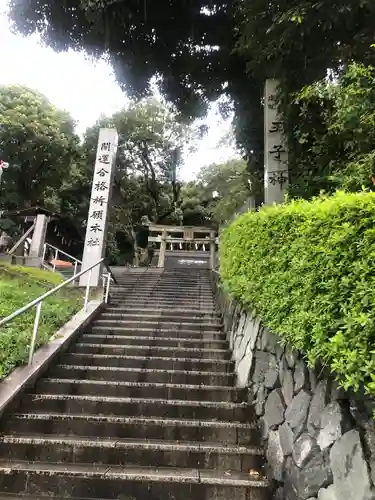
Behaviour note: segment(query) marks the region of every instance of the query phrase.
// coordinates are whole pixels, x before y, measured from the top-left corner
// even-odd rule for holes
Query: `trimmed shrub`
[[[358,390],[362,385],[370,393],[375,394],[375,193],[364,192],[353,194],[339,192],[333,196],[317,198],[309,202],[300,200],[283,205],[262,208],[259,212],[249,212],[239,218],[224,231],[220,239],[220,260],[223,283],[228,292],[245,306],[249,306],[261,316],[264,322],[287,343],[302,352],[311,366],[318,360],[331,368],[344,388]]]

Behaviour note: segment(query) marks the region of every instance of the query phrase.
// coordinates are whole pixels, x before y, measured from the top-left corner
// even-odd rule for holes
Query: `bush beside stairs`
[[[262,475],[263,453],[258,441],[253,412],[234,386],[233,368],[220,317],[216,310],[208,272],[194,269],[167,271],[150,269],[142,273],[127,271],[112,289],[110,303],[43,378],[23,396],[20,403],[6,414],[1,422],[0,461],[0,500],[12,498],[41,500],[45,498],[147,500],[265,500],[269,498],[269,483]]]

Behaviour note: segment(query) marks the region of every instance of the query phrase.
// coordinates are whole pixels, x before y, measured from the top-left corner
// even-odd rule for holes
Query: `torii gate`
[[[198,261],[202,260],[206,261],[210,269],[215,269],[216,265],[216,248],[218,243],[218,239],[216,233],[212,228],[193,226],[177,226],[159,225],[151,224],[149,227],[150,235],[148,239],[149,243],[154,243],[160,247],[155,250],[158,257],[157,266],[161,268],[165,267],[166,257],[172,257],[176,258],[180,257],[180,262],[184,261],[187,265],[195,259]]]

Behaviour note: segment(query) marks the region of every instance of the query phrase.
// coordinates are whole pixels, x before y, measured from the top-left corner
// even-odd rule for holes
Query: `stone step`
[[[200,300],[191,301],[181,300],[182,301],[176,300],[172,301],[158,300],[155,299],[151,300],[146,298],[140,299],[135,300],[131,298],[126,300],[114,300],[110,298],[109,304],[112,306],[119,307],[124,309],[129,310],[142,307],[150,307],[158,309],[168,310],[172,310],[184,308],[184,309],[203,310],[210,310],[213,312],[217,312],[217,307],[213,301],[209,302],[205,302]]]
[[[169,329],[163,328],[163,329],[141,328],[125,329],[121,327],[117,327],[111,326],[110,328],[103,326],[97,326],[93,325],[89,331],[92,334],[100,334],[124,336],[157,336],[157,338],[169,337],[180,338],[184,338],[188,337],[192,339],[201,339],[206,341],[217,340],[224,340],[226,337],[223,331],[213,332],[200,332],[196,330],[189,330],[185,329],[181,330]]]
[[[149,294],[137,294],[135,290],[133,290],[120,296],[113,296],[110,292],[109,296],[111,300],[116,299],[117,301],[122,300],[122,301],[135,300],[151,300],[157,302],[158,300],[162,300],[165,302],[173,302],[177,301],[179,302],[183,301],[188,302],[195,302],[199,300],[201,302],[206,302],[211,304],[215,304],[214,296],[203,297],[198,295],[193,297],[181,297],[175,293],[169,297],[162,295],[158,294],[150,296]]]
[[[81,413],[126,416],[143,416],[196,419],[212,419],[247,422],[252,415],[252,411],[247,404],[243,403],[184,400],[131,398],[125,398],[101,396],[54,394],[24,394],[18,411],[22,413],[29,412],[33,413],[46,412],[71,413]]]
[[[166,321],[154,321],[140,320],[136,321],[126,320],[116,320],[102,319],[100,315],[99,318],[94,320],[93,326],[105,326],[110,328],[113,326],[122,327],[125,329],[133,329],[138,327],[145,328],[151,328],[155,330],[160,329],[186,330],[201,331],[211,331],[216,332],[222,330],[223,327],[221,323],[197,323],[185,321],[178,322]]]
[[[110,302],[116,302],[123,301],[125,302],[130,300],[135,301],[139,300],[140,301],[144,300],[152,302],[179,303],[185,302],[188,303],[190,302],[193,303],[197,302],[202,303],[213,304],[215,303],[213,298],[208,296],[194,295],[188,296],[176,294],[172,294],[168,296],[158,293],[154,294],[141,294],[134,292],[134,293],[123,295],[115,295],[109,294]]]
[[[53,367],[49,371],[49,376],[61,378],[81,378],[93,380],[115,381],[148,382],[163,383],[186,384],[225,385],[233,385],[234,379],[234,373],[207,372],[180,370],[152,369],[134,368],[124,368],[100,366],[68,365],[61,364]]]
[[[136,289],[142,292],[155,291],[162,293],[166,292],[170,293],[174,292],[183,293],[200,293],[200,292],[212,294],[213,292],[212,287],[209,285],[198,286],[184,285],[180,283],[177,283],[173,285],[168,284],[164,284],[158,283],[159,284],[151,283],[144,284],[136,283],[131,283],[128,287],[113,285],[112,283],[111,289],[112,293],[122,293],[128,289],[136,287]]]
[[[159,299],[168,300],[201,300],[213,301],[212,293],[181,293],[177,291],[171,292],[169,293],[161,292],[158,290],[143,293],[136,289],[130,293],[110,293],[110,298],[114,300],[122,299],[127,300],[128,298],[141,299],[145,298],[154,299],[161,300]]]
[[[212,360],[230,360],[230,353],[227,349],[223,349],[184,347],[177,347],[154,345],[137,345],[127,344],[123,345],[113,344],[101,344],[77,343],[71,348],[70,353],[76,353],[95,354],[146,357],[151,360],[153,357],[162,358],[188,358]]]
[[[156,331],[155,336],[114,335],[96,334],[92,333],[88,334],[82,334],[79,338],[79,343],[99,344],[134,345],[152,346],[181,348],[192,347],[198,349],[206,348],[215,349],[225,349],[227,346],[227,340],[215,340],[203,338],[173,337],[160,337]]]
[[[131,280],[126,281],[111,285],[115,286],[116,291],[120,291],[126,289],[131,289],[132,287],[136,287],[142,289],[159,288],[168,290],[181,288],[183,291],[194,290],[203,290],[212,291],[212,287],[211,283],[205,280],[203,282],[195,280],[192,282],[181,279],[180,281],[172,280],[165,281],[161,280],[151,279],[153,280],[144,279],[143,281]]]
[[[141,316],[150,314],[153,315],[168,315],[180,317],[200,317],[204,319],[209,318],[219,318],[221,317],[220,313],[214,310],[210,309],[205,310],[199,309],[178,309],[174,308],[172,309],[166,308],[165,310],[158,308],[134,308],[128,309],[116,306],[107,305],[103,314],[109,313],[113,313],[115,314],[120,313],[141,315]]]
[[[193,303],[199,301],[204,303],[205,302],[212,304],[215,304],[215,300],[212,296],[208,297],[201,297],[197,296],[193,297],[181,297],[175,293],[172,297],[167,297],[159,295],[155,295],[151,296],[144,294],[137,294],[133,291],[122,296],[113,297],[110,293],[110,299],[112,300],[116,299],[116,301],[127,301],[131,300],[138,301],[148,300],[156,302],[161,300],[164,302],[169,302],[171,303],[184,301]]]
[[[137,293],[144,296],[151,294],[155,294],[164,296],[169,295],[174,296],[176,295],[181,296],[189,295],[200,296],[198,295],[213,297],[213,291],[211,288],[203,289],[197,286],[189,287],[184,288],[177,284],[175,286],[167,287],[153,286],[145,288],[139,288],[139,285],[135,284],[134,285],[115,290],[111,286],[110,293],[116,295],[122,295],[126,296],[135,294]]]
[[[111,294],[116,295],[124,295],[137,292],[137,293],[145,295],[146,294],[171,295],[200,295],[206,295],[211,297],[213,296],[213,292],[211,287],[184,287],[179,284],[178,285],[166,287],[167,286],[146,286],[142,287],[137,284],[128,289],[122,288],[116,288],[112,286],[110,290]]]
[[[40,492],[53,492],[53,498],[70,498],[74,500],[91,500],[95,499],[106,500],[198,500],[223,500],[227,499],[246,500],[269,500],[269,482],[260,475],[234,472],[223,473],[216,470],[182,469],[170,468],[110,467],[96,464],[86,465],[67,463],[31,463],[27,461],[3,460],[0,464],[0,490],[6,493],[14,493],[13,498],[26,498],[26,500],[44,500],[51,497],[50,493],[43,496]],[[68,493],[73,492],[74,496]]]
[[[70,352],[61,358],[62,364],[80,364],[96,366],[114,366],[118,367],[160,369],[188,370],[230,372],[232,371],[233,365],[231,361],[218,359],[188,358],[176,358],[172,359],[167,357],[157,356],[150,357],[144,356],[116,355],[104,354],[74,353]]]
[[[132,417],[122,417],[90,414],[38,413],[16,413],[8,416],[2,426],[2,433],[12,435],[16,433],[31,434],[48,434],[105,438],[126,438],[151,439],[183,441],[214,441],[224,444],[236,444],[241,445],[258,444],[256,423],[246,423],[209,420],[199,420],[156,418],[138,416]]]
[[[11,435],[3,434],[0,439],[0,455],[2,459],[23,460],[26,456],[29,461],[55,462],[108,465],[166,467],[181,467],[218,470],[225,471],[231,470],[245,472],[251,469],[261,468],[263,464],[263,452],[260,447],[223,444],[219,443],[199,442],[132,439],[91,438],[78,436],[50,435],[35,435],[21,434]]]
[[[209,386],[185,384],[155,383],[157,382],[135,382],[101,381],[88,379],[58,378],[46,378],[39,381],[36,385],[35,392],[42,394],[97,395],[95,394],[104,394],[109,397],[159,399],[170,399],[174,400],[183,399],[188,399],[196,401],[204,400],[209,401],[218,401],[239,402],[243,401],[242,391],[232,387],[224,386]]]
[[[180,314],[167,311],[165,311],[153,314],[148,313],[138,314],[131,311],[126,311],[122,310],[117,312],[109,311],[105,311],[100,314],[100,319],[105,320],[115,320],[136,322],[143,321],[155,321],[165,323],[165,322],[178,323],[184,322],[199,324],[203,326],[212,324],[221,326],[222,322],[219,315],[214,315],[203,317],[199,313],[194,315],[190,314],[182,318]]]

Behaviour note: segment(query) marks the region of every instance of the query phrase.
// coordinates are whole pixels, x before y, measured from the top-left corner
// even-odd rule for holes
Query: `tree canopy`
[[[252,194],[251,183],[251,178],[248,171],[246,161],[234,159],[220,164],[212,164],[202,168],[198,175],[197,180],[203,188],[206,197],[210,200],[208,208],[213,220],[218,226],[228,221]]]
[[[236,112],[237,139],[247,156],[257,162],[258,170],[262,169],[263,134],[262,97],[265,77],[278,77],[282,82],[286,117],[290,130],[298,119],[298,110],[288,104],[294,100],[292,94],[304,86],[324,77],[329,69],[340,73],[351,60],[375,65],[373,28],[375,19],[375,3],[371,0],[288,0],[247,0],[239,1],[217,0],[145,1],[105,0],[67,0],[63,2],[51,2],[47,0],[10,0],[10,15],[15,29],[25,34],[40,33],[44,41],[56,50],[83,49],[95,57],[105,55],[111,63],[120,84],[132,95],[139,97],[148,93],[150,80],[155,77],[163,94],[178,107],[186,118],[202,114],[208,101],[225,93],[230,96]],[[295,144],[291,136],[291,149]]]
[[[67,177],[72,166],[79,156],[79,140],[74,131],[75,123],[68,113],[55,107],[41,93],[22,86],[0,86],[0,153],[3,160],[9,162],[10,166],[4,175],[2,184],[0,188],[2,201],[8,209],[15,208],[25,208],[37,204],[45,197],[46,191],[60,187],[62,175]]]
[[[294,154],[296,167],[292,173],[293,182],[290,189],[291,195],[309,198],[317,195],[321,191],[331,192],[338,188],[359,192],[362,188],[374,189],[375,179],[375,68],[352,62],[334,83],[324,79],[304,88],[296,95],[295,102],[299,109],[299,122],[294,128],[293,133],[295,140]]]
[[[217,166],[213,165],[203,170],[198,180],[188,183],[181,182],[179,171],[182,163],[181,151],[187,149],[199,133],[199,129],[180,120],[173,107],[162,101],[151,97],[135,102],[111,116],[101,116],[94,125],[87,129],[81,141],[74,133],[74,122],[67,113],[52,106],[42,94],[25,87],[3,86],[0,90],[0,115],[1,119],[0,138],[1,158],[9,162],[10,166],[4,174],[0,186],[0,212],[39,205],[65,216],[83,237],[88,213],[92,179],[100,127],[117,127],[119,140],[109,225],[108,246],[108,256],[113,263],[122,263],[133,260],[136,247],[136,231],[144,219],[157,223],[216,226],[226,219],[230,210],[241,202],[241,183],[243,179],[246,192],[246,162],[236,161]],[[17,230],[12,219],[1,217],[0,228],[13,234]],[[213,196],[214,191],[218,191],[218,198]],[[73,251],[79,252],[79,245]]]
[[[128,93],[141,98],[148,92],[150,80],[155,76],[159,77],[160,89],[189,117],[200,113],[205,102],[222,94],[226,64],[222,64],[223,59],[229,63],[230,53],[228,44],[223,41],[231,32],[231,2],[221,0],[216,2],[184,0],[180,2],[172,2],[168,0],[127,2],[123,1],[70,0],[62,2],[11,0],[11,15],[15,28],[25,34],[40,32],[45,42],[56,50],[83,49],[93,56],[107,55],[114,68],[118,81],[125,87]]]

